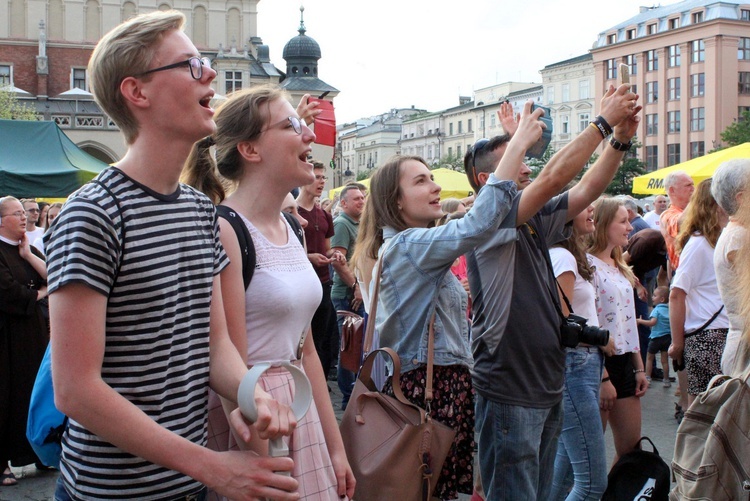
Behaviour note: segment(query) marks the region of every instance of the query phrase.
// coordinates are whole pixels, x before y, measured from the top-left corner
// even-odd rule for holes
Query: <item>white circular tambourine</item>
[[[243,378],[239,386],[237,400],[241,412],[245,418],[254,423],[258,417],[254,399],[255,388],[262,374],[272,367],[283,367],[292,375],[295,389],[293,400],[290,406],[298,422],[304,417],[312,402],[312,388],[309,380],[303,371],[289,362],[272,363],[264,362],[253,365]],[[289,456],[288,448],[281,437],[269,440],[269,456],[274,457]]]

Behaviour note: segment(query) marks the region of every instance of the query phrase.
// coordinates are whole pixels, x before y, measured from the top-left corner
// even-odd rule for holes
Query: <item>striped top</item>
[[[185,185],[170,195],[159,194],[127,177],[122,171],[111,167],[98,176],[119,201],[122,211],[103,187],[93,183],[85,185],[68,200],[46,238],[49,293],[69,283],[81,283],[109,297],[106,322],[106,343],[101,375],[105,382],[162,426],[195,443],[205,445],[209,375],[209,319],[213,277],[227,265],[228,260],[220,243],[215,208],[204,195]],[[108,443],[71,418],[62,443],[61,473],[69,493],[76,499],[169,499],[199,491],[202,486],[193,479],[131,455]],[[120,241],[122,221],[125,225],[124,253]],[[113,281],[118,262],[121,266],[114,286]]]

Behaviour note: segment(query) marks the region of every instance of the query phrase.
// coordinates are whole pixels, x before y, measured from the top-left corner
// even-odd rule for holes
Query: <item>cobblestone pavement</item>
[[[642,434],[652,439],[663,459],[670,465],[672,457],[677,423],[674,417],[674,403],[677,399],[674,395],[676,384],[669,389],[663,388],[661,382],[655,382],[642,400],[643,424]],[[32,465],[21,468],[13,468],[13,472],[20,479],[18,485],[14,487],[0,487],[0,501],[48,501],[53,499],[54,487],[58,472],[40,472]],[[343,414],[340,408],[341,395],[335,382],[329,380],[328,384],[332,391],[331,396],[339,420]],[[608,432],[606,437],[608,458],[610,462],[614,455],[611,433]],[[460,501],[468,501],[470,496],[460,496]]]

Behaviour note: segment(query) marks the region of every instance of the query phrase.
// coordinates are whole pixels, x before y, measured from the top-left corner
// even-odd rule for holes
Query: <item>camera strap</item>
[[[540,251],[547,265],[549,271],[559,291],[560,295],[556,295],[547,283],[547,289],[551,297],[553,303],[562,321],[564,321],[568,318],[563,313],[560,304],[560,297],[561,295],[568,309],[569,313],[574,313],[574,311],[569,300],[562,289],[557,279],[552,265],[548,247],[546,241],[534,227],[530,221],[525,224],[537,247]]]

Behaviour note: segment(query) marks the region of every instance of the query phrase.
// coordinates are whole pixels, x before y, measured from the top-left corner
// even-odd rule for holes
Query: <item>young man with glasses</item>
[[[26,234],[29,239],[29,242],[33,243],[36,239],[44,234],[45,228],[36,226],[40,216],[40,210],[38,204],[35,199],[22,199],[21,202],[26,213]]]
[[[206,499],[206,486],[231,499],[298,499],[296,479],[273,472],[291,472],[293,465],[290,458],[260,458],[249,452],[215,452],[205,448],[207,433],[207,398],[209,385],[219,394],[233,401],[247,368],[228,337],[222,304],[219,273],[229,262],[219,240],[216,209],[205,195],[177,181],[194,142],[216,130],[209,102],[214,94],[210,84],[217,74],[182,31],[184,16],[176,11],[156,12],[135,17],[112,30],[99,41],[88,66],[96,102],[121,128],[129,148],[124,157],[70,197],[45,242],[48,257],[53,370],[56,404],[70,419],[63,440],[56,500],[81,499]],[[251,430],[263,438],[290,433],[295,425],[293,413],[260,390],[254,393],[260,416]],[[248,441],[251,429],[235,410],[231,420],[237,436]]]
[[[322,196],[327,178],[324,163],[317,161],[313,161],[315,180],[312,184],[301,187],[297,200],[299,213],[308,223],[304,230],[308,256],[323,286],[323,298],[313,317],[311,328],[314,342],[325,376],[329,378],[331,369],[337,364],[339,349],[337,315],[331,299],[331,292],[333,284],[329,264],[336,269],[346,265],[346,259],[343,253],[331,248],[331,239],[334,235],[334,227],[331,214],[320,207],[316,200]]]
[[[472,329],[474,364],[472,378],[477,396],[476,429],[479,439],[479,458],[482,483],[488,499],[534,500],[547,498],[551,488],[558,437],[562,422],[562,395],[566,354],[560,342],[560,316],[555,306],[557,287],[542,251],[563,238],[565,224],[570,221],[601,194],[612,180],[636,130],[640,106],[636,106],[637,96],[629,91],[629,85],[616,90],[612,86],[602,99],[600,116],[572,142],[555,154],[533,183],[529,177],[531,171],[524,164],[516,181],[519,191],[495,238],[476,248],[467,258],[474,321]],[[467,153],[464,160],[467,176],[475,191],[479,191],[505,152],[510,135],[490,139],[481,139]],[[606,135],[613,132],[615,143],[606,145],[598,161],[570,191],[558,195],[583,167]]]

